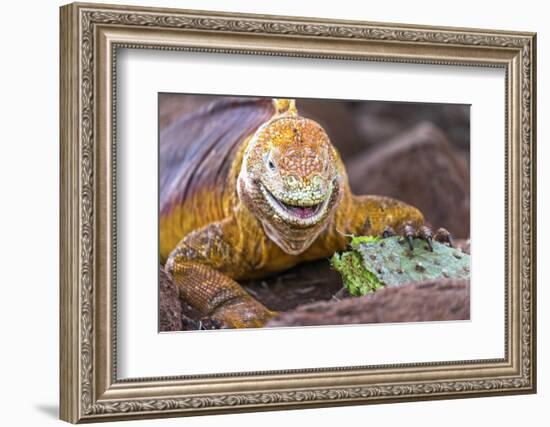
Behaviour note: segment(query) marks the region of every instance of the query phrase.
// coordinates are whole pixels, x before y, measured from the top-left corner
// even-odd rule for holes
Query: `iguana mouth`
[[[275,196],[267,189],[265,185],[261,184],[261,190],[272,209],[284,219],[289,222],[297,223],[301,225],[312,225],[318,222],[322,217],[326,211],[332,190],[332,186],[331,186],[324,199],[319,203],[308,205],[296,205],[285,202]]]
[[[298,217],[303,219],[312,217],[318,212],[322,205],[322,202],[315,205],[309,206],[297,206],[288,204],[279,200],[277,200],[286,210]]]

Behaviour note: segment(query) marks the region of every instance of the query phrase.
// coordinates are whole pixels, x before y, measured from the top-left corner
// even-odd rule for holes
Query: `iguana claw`
[[[414,250],[413,243],[413,238],[414,238],[416,234],[416,229],[411,225],[413,224],[406,224],[403,228],[403,234],[407,241],[410,249],[412,251]]]
[[[426,241],[428,245],[430,251],[433,252],[433,248],[432,243],[433,238],[432,231],[429,227],[425,226],[421,226],[418,231],[418,236],[422,239]]]
[[[446,243],[451,247],[453,247],[453,241],[452,236],[450,232],[444,228],[439,228],[436,232],[434,238],[437,241],[441,243]]]
[[[396,234],[394,229],[390,226],[386,226],[382,234],[382,237],[385,238],[391,237],[396,235],[394,234]]]
[[[453,247],[453,241],[450,232],[443,228],[438,229],[434,235],[430,227],[423,225],[417,228],[410,222],[403,225],[399,234],[406,240],[410,250],[414,251],[413,240],[415,238],[420,238],[426,242],[430,251],[433,251],[433,246],[432,242],[435,241],[448,244],[451,247]],[[397,235],[391,226],[386,226],[382,234],[383,239]]]

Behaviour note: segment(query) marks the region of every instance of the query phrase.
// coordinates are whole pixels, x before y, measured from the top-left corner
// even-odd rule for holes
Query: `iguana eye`
[[[270,154],[267,158],[267,164],[268,168],[272,171],[275,171],[276,169],[275,163],[273,161],[271,157],[271,155]]]

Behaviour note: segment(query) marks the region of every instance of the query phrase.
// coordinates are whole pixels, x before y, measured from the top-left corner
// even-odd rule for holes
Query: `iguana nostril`
[[[298,188],[300,186],[300,182],[298,178],[296,176],[292,175],[288,175],[286,178],[286,183],[289,188],[294,189]]]
[[[323,184],[323,180],[321,176],[317,175],[315,175],[311,180],[312,185],[315,190],[319,190],[322,188]]]

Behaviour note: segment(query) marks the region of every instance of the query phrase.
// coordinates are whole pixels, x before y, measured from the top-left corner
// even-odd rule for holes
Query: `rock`
[[[465,254],[470,254],[470,239],[454,239],[453,244],[455,248],[462,250]]]
[[[182,305],[180,300],[178,297],[178,291],[170,276],[160,266],[159,279],[159,301],[160,331],[175,331],[182,330]]]
[[[367,143],[369,146],[386,143],[420,122],[431,122],[445,133],[451,142],[461,153],[468,154],[470,142],[470,109],[469,105],[453,104],[411,103],[389,102],[368,102],[364,103],[357,103],[353,116],[359,133],[361,137],[361,146]]]
[[[201,314],[184,301],[179,298],[179,294],[177,288],[170,275],[160,266],[159,279],[160,283],[159,296],[159,324],[161,332],[189,330],[219,329],[220,325],[212,319],[201,316]]]
[[[415,206],[423,212],[427,221],[435,227],[445,227],[457,238],[468,238],[470,231],[470,211],[469,206],[470,188],[468,167],[462,158],[455,152],[442,132],[431,123],[422,123],[388,143],[363,154],[349,162],[347,169],[351,187],[355,194],[379,194],[397,198]]]
[[[266,326],[273,327],[357,324],[430,321],[468,320],[470,316],[470,291],[469,280],[463,279],[440,279],[422,282],[413,283],[399,287],[384,288],[368,295],[363,297],[346,298],[340,301],[318,302],[301,306],[294,310],[281,314],[269,322]]]

